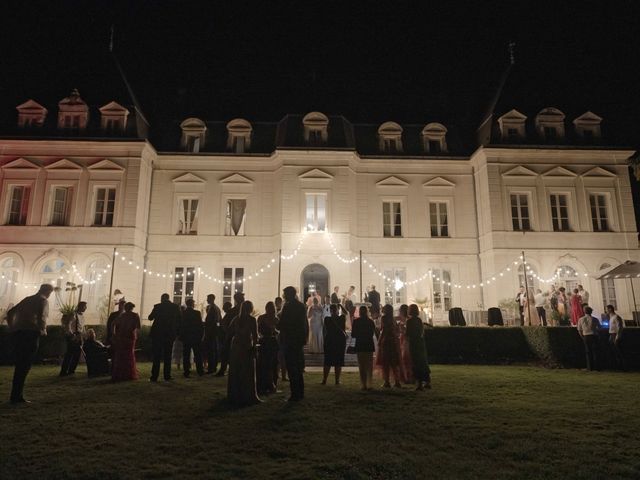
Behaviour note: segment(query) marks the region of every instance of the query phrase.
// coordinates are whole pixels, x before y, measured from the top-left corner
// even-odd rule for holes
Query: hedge
[[[562,327],[435,327],[426,329],[426,343],[431,364],[493,364],[532,363],[551,367],[574,368],[585,368],[585,358],[583,344],[574,328]],[[39,362],[54,360],[58,361],[64,354],[66,346],[61,326],[48,326],[46,336],[41,338],[38,358]],[[624,329],[623,348],[627,367],[631,369],[640,369],[640,328],[628,327]],[[12,348],[6,325],[0,327],[0,365],[11,364],[13,355]],[[139,360],[147,360],[151,359],[151,343],[148,326],[143,326],[137,342]],[[606,330],[602,330],[599,335],[601,359],[608,359],[608,336]],[[101,340],[105,338],[105,325],[92,326]]]

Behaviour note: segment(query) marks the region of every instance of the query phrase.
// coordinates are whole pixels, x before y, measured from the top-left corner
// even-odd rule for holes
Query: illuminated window
[[[615,286],[615,280],[612,278],[604,278],[600,281],[601,283],[601,287],[603,302],[603,307],[609,305],[613,305],[616,310],[618,308],[617,303],[617,298]],[[600,271],[605,271],[611,268],[610,264],[605,263],[600,266]]]
[[[245,235],[245,227],[246,207],[247,203],[246,199],[228,199],[226,203],[226,212],[225,235],[230,236],[241,236]]]
[[[195,286],[195,267],[183,266],[174,268],[173,304],[184,305],[186,300],[190,298],[193,298]]]
[[[451,274],[449,270],[441,269],[432,269],[433,295],[433,307],[434,311],[447,311],[451,309],[452,303]]]
[[[395,201],[385,201],[383,204],[383,237],[402,237],[402,221],[401,202]]]
[[[195,198],[179,198],[178,213],[179,213],[178,224],[178,234],[187,235],[193,235],[197,234],[198,213],[199,199]]]
[[[570,229],[568,207],[568,196],[564,194],[552,194],[550,197],[550,203],[551,207],[553,231],[559,232],[564,231],[569,231]]]
[[[384,271],[385,281],[384,304],[399,305],[406,303],[406,290],[405,286],[406,276],[406,269],[402,268],[392,268]]]
[[[9,210],[6,225],[26,225],[30,198],[30,188],[26,186],[13,185],[10,190],[10,197]]]
[[[606,232],[610,231],[607,208],[606,196],[602,194],[592,194],[589,196],[590,200],[590,206],[593,232]]]
[[[326,193],[305,193],[306,201],[306,227],[307,231],[326,231]]]
[[[223,270],[223,277],[224,281],[223,290],[223,302],[233,302],[233,295],[236,293],[244,293],[244,268],[225,267]]]
[[[430,202],[429,206],[430,216],[430,223],[431,237],[448,237],[449,235],[447,204],[446,202]]]
[[[94,220],[94,225],[99,226],[113,226],[113,221],[115,208],[116,188],[98,188],[96,191],[96,198]]]
[[[511,194],[510,198],[511,200],[511,208],[512,226],[514,231],[530,231],[531,227],[528,196],[527,194]]]
[[[50,225],[55,226],[65,226],[69,224],[70,211],[71,207],[72,189],[71,187],[54,187],[52,194],[52,205]]]

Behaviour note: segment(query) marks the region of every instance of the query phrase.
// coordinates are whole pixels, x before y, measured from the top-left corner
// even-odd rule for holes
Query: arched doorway
[[[323,296],[328,294],[329,290],[329,272],[322,264],[310,264],[303,269],[301,275],[301,299],[304,303],[312,293],[318,292]]]

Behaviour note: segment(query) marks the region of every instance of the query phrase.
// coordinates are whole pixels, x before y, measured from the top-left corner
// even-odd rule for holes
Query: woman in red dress
[[[400,373],[401,361],[401,352],[397,326],[393,314],[393,306],[386,304],[382,310],[382,321],[381,319],[382,329],[378,344],[378,352],[376,360],[376,365],[382,372],[384,383],[383,388],[391,388],[390,379],[390,373],[393,372],[395,387],[401,388],[401,377]]]
[[[116,381],[133,380],[138,378],[135,359],[134,350],[137,338],[137,334],[141,327],[139,315],[132,310],[135,306],[132,302],[127,302],[124,306],[124,312],[114,321],[113,330],[113,354],[112,381]]]
[[[406,336],[406,322],[408,318],[408,305],[404,304],[400,306],[399,315],[396,319],[398,324],[401,356],[401,362],[400,375],[401,373],[403,383],[408,384],[414,383],[411,357],[408,342]]]
[[[573,326],[577,325],[579,319],[585,315],[582,305],[582,299],[579,294],[579,290],[577,288],[573,290],[573,294],[570,299],[571,311],[571,322]]]

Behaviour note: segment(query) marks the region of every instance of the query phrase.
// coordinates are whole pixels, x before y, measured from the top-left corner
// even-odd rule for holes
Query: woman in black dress
[[[338,307],[343,308],[336,304],[330,304],[330,316],[324,318],[324,367],[322,385],[326,385],[327,380],[331,367],[334,367],[335,373],[335,384],[339,386],[340,382],[341,369],[344,365],[344,360],[346,345],[346,320],[343,314],[338,315]]]
[[[356,340],[355,349],[357,356],[359,370],[362,390],[372,390],[373,356],[375,351],[374,336],[378,336],[374,321],[368,316],[368,310],[366,306],[361,306],[359,310],[359,317],[353,320],[351,335]]]
[[[428,364],[428,360],[424,336],[424,328],[421,320],[419,316],[419,307],[415,304],[409,305],[409,318],[406,323],[406,331],[412,362],[412,369],[417,385],[416,390],[423,390],[426,388],[431,388],[430,368]]]
[[[259,338],[259,346],[257,362],[257,390],[259,395],[276,392],[278,377],[278,358],[279,344],[277,338],[278,331],[276,327],[278,320],[276,314],[275,304],[269,301],[265,306],[265,314],[259,316],[257,321]]]

